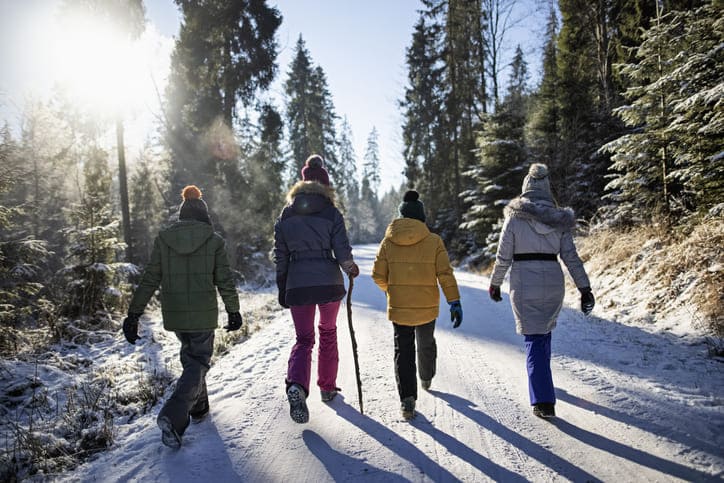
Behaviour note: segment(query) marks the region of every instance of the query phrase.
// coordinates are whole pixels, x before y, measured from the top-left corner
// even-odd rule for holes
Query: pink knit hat
[[[305,164],[301,171],[302,179],[305,181],[316,181],[322,184],[329,186],[330,182],[328,173],[324,167],[324,161],[322,157],[316,154],[312,154],[305,162]]]

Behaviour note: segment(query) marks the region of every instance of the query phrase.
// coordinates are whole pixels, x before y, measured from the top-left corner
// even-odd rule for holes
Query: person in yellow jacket
[[[406,419],[414,418],[417,395],[417,375],[415,342],[417,339],[417,362],[422,389],[429,390],[436,368],[437,349],[434,335],[435,321],[439,314],[439,284],[450,307],[451,319],[454,328],[459,327],[463,317],[459,291],[444,243],[438,235],[431,233],[425,224],[424,204],[419,200],[419,193],[412,190],[406,192],[399,207],[400,218],[393,220],[388,227],[381,243],[374,263],[372,277],[375,282],[387,295],[388,319],[393,322],[394,334],[394,358],[396,381],[401,404],[402,416]]]

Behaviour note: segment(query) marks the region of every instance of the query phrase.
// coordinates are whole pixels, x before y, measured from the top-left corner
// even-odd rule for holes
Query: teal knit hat
[[[425,223],[425,218],[424,204],[419,199],[419,193],[414,190],[409,190],[404,194],[403,201],[399,206],[398,210],[402,217],[416,219]]]

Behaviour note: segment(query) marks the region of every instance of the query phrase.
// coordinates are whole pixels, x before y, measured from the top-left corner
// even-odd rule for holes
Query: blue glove
[[[451,321],[453,324],[453,328],[457,328],[461,323],[463,319],[463,313],[460,301],[458,299],[457,301],[449,302],[450,308]]]

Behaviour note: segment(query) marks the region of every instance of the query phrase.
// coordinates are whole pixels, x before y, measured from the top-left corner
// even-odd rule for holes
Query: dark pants
[[[544,334],[525,335],[526,358],[529,384],[529,393],[531,405],[542,403],[551,403],[555,404],[556,400],[550,365],[551,355],[551,332]]]
[[[417,361],[419,368],[419,376],[421,380],[430,380],[435,376],[437,350],[434,336],[435,320],[423,325],[417,326],[407,326],[393,323],[394,331],[394,360],[395,374],[400,401],[412,395],[417,400],[417,369],[415,361],[416,352],[414,343],[417,339]]]
[[[205,378],[210,366],[210,360],[213,352],[214,330],[198,332],[176,332],[177,338],[181,341],[180,358],[183,371],[177,382],[173,393],[159,413],[158,417],[167,417],[171,422],[174,428],[179,434],[183,434],[189,422],[189,413],[199,411],[208,406],[208,401]]]

